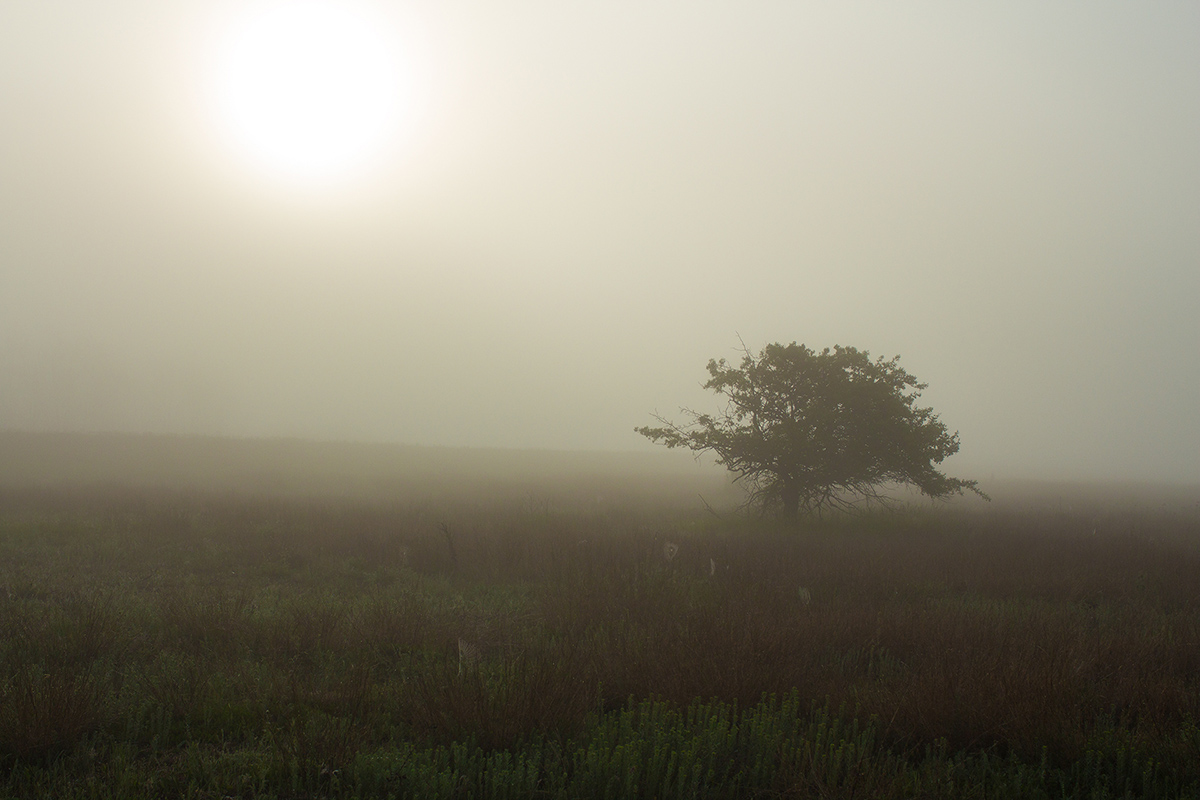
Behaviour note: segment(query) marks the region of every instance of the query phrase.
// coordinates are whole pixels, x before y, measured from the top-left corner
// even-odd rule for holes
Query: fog
[[[411,90],[406,121],[366,168],[318,188],[272,180],[230,156],[202,93],[213,33],[241,4],[228,1],[4,0],[0,23],[0,430],[160,433],[559,450],[652,451],[632,429],[684,406],[709,410],[719,401],[701,389],[706,361],[776,341],[849,345],[891,357],[930,386],[922,397],[961,438],[962,451],[944,465],[950,475],[980,478],[1200,482],[1200,6],[1189,2],[944,4],[419,2],[371,7],[395,29]]]

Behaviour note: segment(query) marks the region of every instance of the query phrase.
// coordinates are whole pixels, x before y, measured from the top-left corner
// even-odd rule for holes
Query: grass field
[[[550,502],[558,488],[462,500],[390,501],[383,497],[44,482],[0,488],[0,795],[18,797],[282,797],[1200,797],[1200,510],[1190,501],[1117,503],[1103,496],[829,520],[793,529],[681,502],[682,487],[665,502]]]

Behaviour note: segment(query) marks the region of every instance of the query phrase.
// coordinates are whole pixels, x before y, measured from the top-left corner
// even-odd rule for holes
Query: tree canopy
[[[655,415],[661,426],[634,428],[639,433],[670,448],[685,447],[697,452],[710,452],[750,488],[750,502],[765,510],[778,510],[786,517],[854,508],[873,501],[887,502],[887,486],[910,485],[929,497],[940,498],[970,490],[984,497],[976,482],[948,477],[934,466],[959,450],[958,432],[951,434],[932,409],[915,404],[925,386],[898,365],[899,357],[871,359],[868,352],[840,346],[818,352],[795,342],[786,346],[776,343],[768,345],[756,357],[747,349],[739,367],[720,359],[708,361],[709,378],[704,387],[727,397],[726,409],[714,415],[681,409],[691,419],[680,425]]]

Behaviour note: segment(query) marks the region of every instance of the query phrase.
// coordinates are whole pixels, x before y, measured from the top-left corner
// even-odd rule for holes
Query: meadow
[[[1200,510],[1192,499],[1114,503],[1110,492],[1055,501],[936,507],[810,522],[790,528],[706,505],[672,478],[643,496],[606,486],[614,500],[581,499],[543,475],[546,489],[397,498],[381,493],[239,490],[195,482],[15,481],[9,475],[0,500],[0,797],[129,797],[1200,797]]]

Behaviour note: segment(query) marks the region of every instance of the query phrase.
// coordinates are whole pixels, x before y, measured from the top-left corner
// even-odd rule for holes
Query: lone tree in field
[[[726,409],[715,416],[682,409],[691,419],[682,426],[655,415],[663,427],[637,427],[635,431],[670,448],[686,447],[698,453],[709,451],[751,489],[749,502],[765,510],[778,510],[785,518],[831,510],[849,510],[874,501],[888,502],[884,489],[890,485],[908,485],[935,499],[970,490],[986,498],[974,482],[945,476],[933,466],[959,450],[958,432],[951,434],[933,411],[915,404],[925,386],[898,365],[899,358],[871,360],[867,351],[838,346],[818,352],[801,345],[767,345],[756,358],[747,349],[739,367],[730,366],[724,359],[708,361],[709,379],[703,386],[727,397]]]

